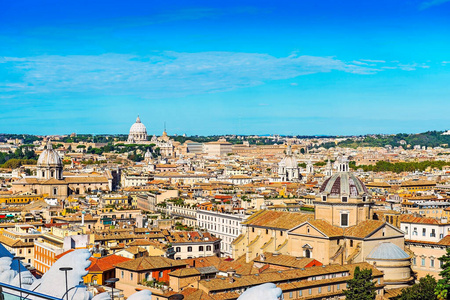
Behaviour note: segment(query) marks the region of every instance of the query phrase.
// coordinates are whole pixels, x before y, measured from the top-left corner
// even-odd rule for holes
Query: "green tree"
[[[435,291],[438,300],[445,300],[450,299],[450,295],[448,292],[450,289],[450,248],[446,248],[446,254],[439,258],[440,263],[441,261],[442,267],[441,266],[442,270],[439,274],[443,278],[438,281]]]
[[[433,276],[427,275],[426,277],[422,277],[419,281],[419,283],[417,283],[412,286],[402,290],[402,293],[398,296],[393,299],[396,300],[436,300],[437,298],[435,294],[435,289],[437,285],[437,281]]]
[[[357,266],[354,271],[353,277],[354,278],[348,281],[347,289],[343,291],[344,294],[347,300],[374,300],[376,296],[374,279],[373,278],[371,269],[366,269],[360,270],[359,266]]]

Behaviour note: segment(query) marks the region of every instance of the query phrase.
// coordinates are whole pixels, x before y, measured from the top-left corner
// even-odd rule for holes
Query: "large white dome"
[[[135,133],[143,134],[147,134],[146,128],[144,124],[142,123],[141,122],[139,116],[138,116],[135,123],[131,126],[130,130],[130,134]]]
[[[137,142],[147,141],[147,131],[145,125],[143,124],[138,116],[135,123],[131,126],[128,138],[128,142],[132,143]]]
[[[57,152],[52,148],[52,143],[48,142],[46,149],[41,153],[38,159],[37,164],[39,166],[62,166],[62,162],[61,158]]]

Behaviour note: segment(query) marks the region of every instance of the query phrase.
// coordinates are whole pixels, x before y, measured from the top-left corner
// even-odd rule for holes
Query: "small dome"
[[[146,158],[147,159],[152,157],[151,153],[150,152],[148,148],[144,156],[144,158]]]
[[[62,166],[62,162],[61,158],[57,152],[52,148],[52,145],[50,141],[48,141],[46,148],[40,155],[37,162],[37,166]]]
[[[131,126],[130,130],[130,134],[144,134],[146,135],[147,133],[145,125],[142,123],[141,122],[139,116],[138,116],[135,123]]]
[[[410,257],[406,252],[396,245],[392,243],[388,242],[383,242],[376,246],[370,253],[367,257],[367,259],[377,260],[378,259],[390,260],[403,259],[407,259]]]
[[[284,166],[287,168],[298,168],[298,163],[295,157],[292,153],[291,147],[289,144],[286,151],[286,156],[281,160],[279,164],[280,166]]]

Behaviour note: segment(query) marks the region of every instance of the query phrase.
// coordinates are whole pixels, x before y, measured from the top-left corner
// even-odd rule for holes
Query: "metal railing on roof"
[[[0,282],[0,299],[9,300],[31,299],[36,300],[62,300],[62,299],[47,295],[37,292],[21,288],[11,285],[3,283]]]

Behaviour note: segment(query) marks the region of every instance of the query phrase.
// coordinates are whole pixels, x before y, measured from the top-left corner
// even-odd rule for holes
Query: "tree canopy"
[[[437,285],[437,281],[433,276],[427,275],[426,277],[422,277],[419,282],[410,287],[403,289],[401,294],[393,299],[395,300],[435,300],[438,298],[435,294],[435,289]]]
[[[360,270],[359,266],[357,266],[354,271],[353,279],[349,280],[347,284],[347,289],[343,291],[344,294],[347,300],[374,300],[376,296],[374,279],[372,275],[372,269],[366,269]]]

